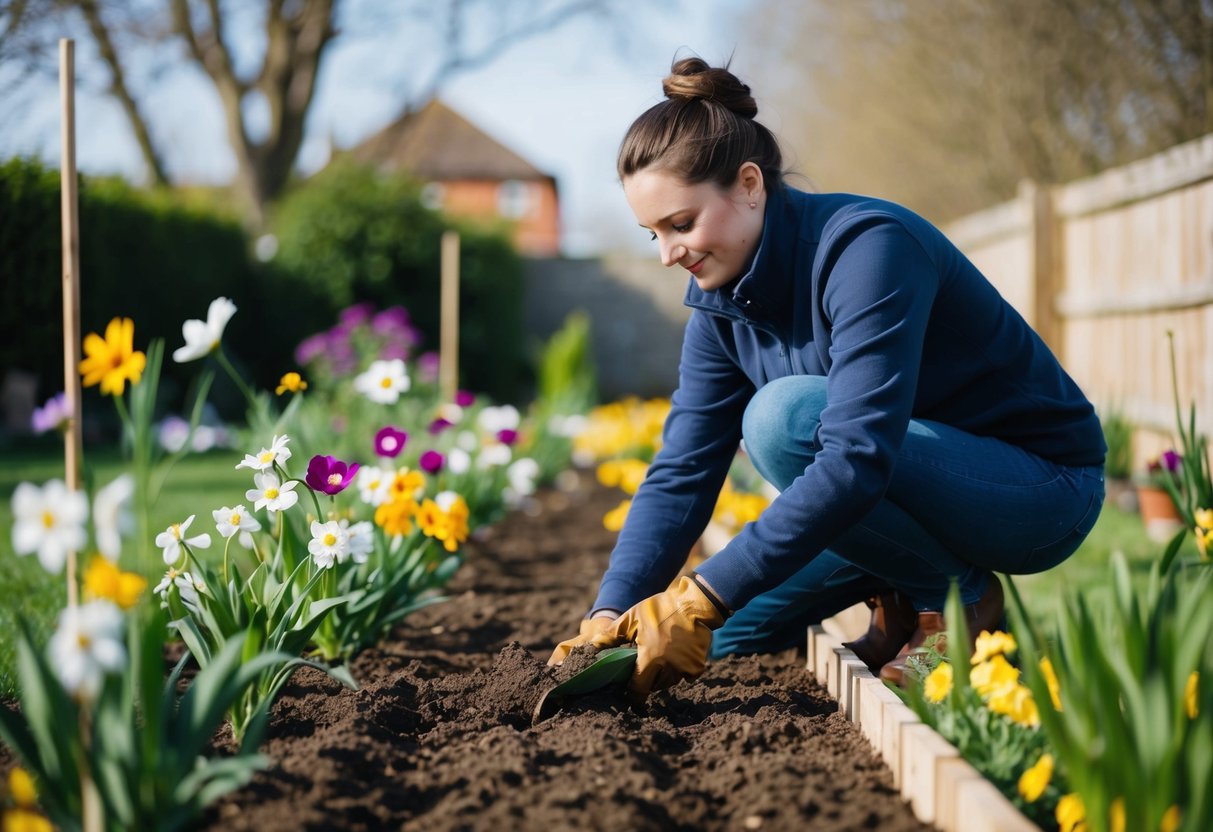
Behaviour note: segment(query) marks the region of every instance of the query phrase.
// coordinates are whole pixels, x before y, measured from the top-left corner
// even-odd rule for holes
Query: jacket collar
[[[707,292],[700,290],[692,277],[689,282],[684,302],[687,306],[742,322],[770,326],[784,332],[790,313],[792,269],[799,222],[799,208],[785,186],[778,184],[767,196],[762,238],[747,272],[718,290]]]

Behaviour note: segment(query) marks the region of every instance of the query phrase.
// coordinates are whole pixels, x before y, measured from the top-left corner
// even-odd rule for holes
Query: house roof
[[[419,111],[407,112],[392,123],[350,150],[355,159],[391,171],[404,171],[423,179],[443,181],[474,179],[509,180],[532,180],[552,178],[522,157],[499,143],[441,101],[434,99]]]

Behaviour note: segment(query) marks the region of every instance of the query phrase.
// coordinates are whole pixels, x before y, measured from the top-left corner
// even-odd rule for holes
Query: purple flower
[[[475,395],[470,391],[461,389],[456,391],[454,399],[454,403],[461,407],[469,407],[475,403]]]
[[[442,454],[433,450],[428,450],[421,455],[419,462],[419,467],[423,470],[431,474],[435,474],[442,469],[445,460]]]
[[[33,430],[37,434],[42,434],[54,430],[60,430],[65,429],[71,417],[65,392],[60,392],[47,401],[42,407],[34,410],[31,421]]]
[[[431,435],[437,435],[453,425],[453,423],[446,419],[441,417],[437,417],[429,425],[428,430]]]
[[[369,321],[374,313],[374,305],[369,302],[364,302],[353,305],[342,310],[339,314],[340,325],[350,328],[358,326]]]
[[[500,442],[508,446],[512,446],[517,441],[518,433],[515,429],[502,429],[497,432],[496,437]]]
[[[418,357],[417,362],[418,375],[423,380],[431,383],[436,381],[438,377],[440,356],[437,352],[430,351],[423,353]]]
[[[409,349],[407,344],[399,343],[387,343],[379,351],[378,358],[384,360],[390,360],[394,359],[407,360],[409,357]]]
[[[390,425],[382,428],[376,433],[374,442],[376,455],[387,458],[394,458],[399,455],[405,446],[408,438],[407,432],[396,427]]]
[[[1161,456],[1161,465],[1168,471],[1174,473],[1179,469],[1182,459],[1180,455],[1173,450],[1167,450]]]
[[[310,460],[305,478],[306,484],[315,491],[322,492],[329,495],[335,495],[345,489],[349,485],[360,466],[357,462],[347,463],[328,455],[316,455]]]
[[[411,326],[411,321],[408,311],[402,306],[396,305],[383,310],[374,315],[371,325],[373,331],[381,335],[388,335],[399,329],[403,329]]]
[[[295,358],[297,363],[305,366],[316,358],[325,354],[328,340],[327,333],[317,333],[306,338],[298,345],[295,351]]]

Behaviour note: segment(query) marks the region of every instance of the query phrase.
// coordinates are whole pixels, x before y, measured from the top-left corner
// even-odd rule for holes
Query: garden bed
[[[653,696],[642,709],[632,709],[620,694],[603,694],[566,704],[556,715],[532,727],[531,712],[542,688],[555,677],[543,664],[554,643],[567,636],[591,600],[615,537],[601,528],[601,517],[619,498],[584,475],[569,490],[541,492],[529,510],[512,514],[470,546],[466,564],[450,587],[450,601],[414,614],[387,643],[358,657],[352,668],[363,689],[352,693],[314,671],[299,672],[276,705],[265,751],[273,763],[248,786],[212,806],[201,827],[230,830],[369,829],[791,829],[796,828],[926,830],[899,796],[890,771],[795,654],[715,661],[701,679]]]

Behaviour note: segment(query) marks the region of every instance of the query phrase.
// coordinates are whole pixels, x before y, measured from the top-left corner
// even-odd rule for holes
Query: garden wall
[[[649,397],[670,395],[676,386],[682,334],[691,310],[682,305],[687,283],[682,273],[665,268],[654,258],[637,259],[619,257],[602,259],[532,259],[525,262],[524,328],[530,337],[540,342],[559,329],[568,313],[580,308],[590,316],[593,355],[598,371],[600,401],[609,401],[628,394]]]
[[[1136,444],[1137,463],[1169,445],[1175,422],[1166,331],[1174,331],[1180,394],[1185,404],[1195,400],[1201,432],[1213,433],[1213,138],[1212,134],[1157,155],[1083,180],[1052,187],[1024,184],[1015,200],[961,219],[944,229],[1047,341],[1094,402],[1104,410],[1115,408],[1140,427]]]

